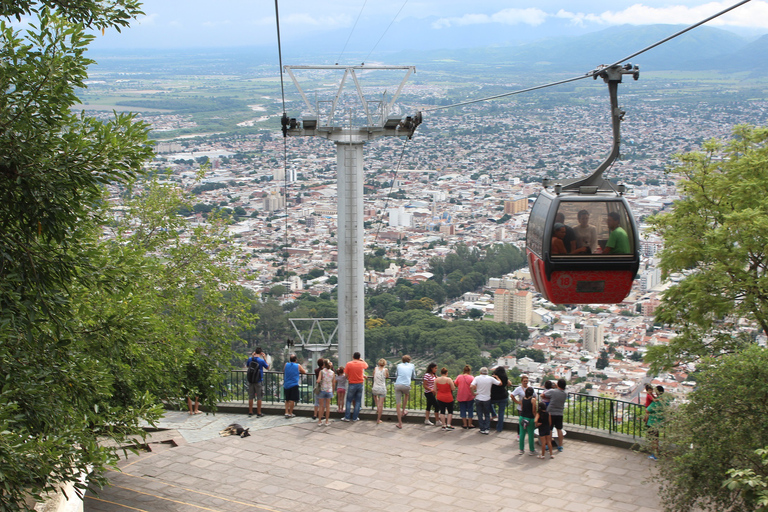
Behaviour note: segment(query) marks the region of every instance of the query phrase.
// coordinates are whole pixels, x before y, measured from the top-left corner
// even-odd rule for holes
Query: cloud
[[[661,7],[653,7],[642,4],[635,4],[621,11],[606,11],[599,13],[576,13],[564,10],[558,11],[555,16],[559,18],[568,19],[575,25],[583,26],[589,23],[608,25],[630,24],[635,25],[658,24],[678,24],[689,25],[700,21],[725,9],[733,4],[729,2],[710,2],[705,4],[691,7],[680,5]],[[712,25],[768,28],[768,2],[762,1],[753,1],[738,8],[708,23]]]
[[[448,28],[454,26],[461,26],[494,23],[499,23],[508,25],[525,24],[533,26],[537,26],[544,23],[548,15],[542,10],[535,8],[520,9],[508,8],[489,15],[487,14],[466,14],[460,17],[449,17],[441,18],[431,24],[434,29]]]

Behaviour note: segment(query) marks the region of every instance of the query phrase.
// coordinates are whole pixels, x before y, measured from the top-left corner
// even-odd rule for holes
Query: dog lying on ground
[[[249,428],[244,428],[241,424],[233,423],[228,426],[223,430],[219,433],[221,437],[236,435],[242,438],[250,437]]]

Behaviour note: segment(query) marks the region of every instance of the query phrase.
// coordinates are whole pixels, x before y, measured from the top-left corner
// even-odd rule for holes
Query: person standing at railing
[[[320,388],[319,385],[319,375],[324,367],[324,359],[320,358],[317,361],[317,366],[314,371],[315,377],[315,385],[313,389],[314,408],[313,413],[312,419],[314,420],[318,418],[320,414],[319,413],[320,406],[319,399]]]
[[[442,430],[455,430],[452,426],[452,419],[454,404],[454,397],[453,393],[456,388],[453,380],[449,377],[447,368],[443,367],[441,370],[441,375],[435,379],[436,393],[436,397],[439,409],[439,416],[443,425]]]
[[[525,439],[528,435],[529,451],[531,456],[535,455],[534,444],[534,428],[535,416],[537,409],[537,401],[534,395],[534,389],[531,387],[526,387],[525,394],[521,404],[520,429],[520,436],[519,443],[520,455],[524,454]]]
[[[296,354],[291,354],[289,360],[285,365],[284,370],[284,383],[283,383],[285,398],[285,418],[290,418],[295,416],[293,413],[295,403],[299,401],[299,389],[300,375],[308,373],[301,365],[297,363],[297,358]]]
[[[435,392],[435,384],[437,363],[430,363],[427,368],[422,380],[422,384],[426,401],[425,421],[425,425],[432,425],[437,424],[439,427],[441,424],[439,418],[437,402]],[[432,423],[429,419],[430,411],[434,407],[435,423]]]
[[[249,370],[254,365],[254,371],[249,371],[247,375],[253,375],[253,383],[249,377],[248,380],[249,410],[249,417],[253,416],[253,407],[254,397],[257,401],[257,409],[256,416],[259,418],[263,417],[262,411],[263,389],[263,369],[269,369],[266,356],[261,347],[257,347],[247,361],[246,366]]]
[[[476,406],[478,417],[478,421],[481,434],[488,435],[490,427],[491,403],[491,389],[493,385],[501,386],[501,381],[495,376],[489,376],[487,367],[482,367],[479,371],[479,375],[473,379],[470,388],[475,397]]]
[[[408,414],[407,407],[411,388],[411,384],[415,370],[415,366],[410,363],[411,359],[409,355],[402,355],[402,362],[397,365],[397,376],[395,384],[395,392],[397,416],[398,419],[397,428],[402,428],[402,418]]]
[[[325,414],[325,425],[330,425],[330,402],[333,395],[333,390],[336,384],[336,378],[330,360],[326,359],[324,361],[324,366],[319,373],[318,380],[320,387],[320,391],[318,395],[319,403],[320,408],[318,412],[318,425],[322,424],[323,411]]]
[[[358,351],[353,354],[353,360],[348,362],[344,368],[344,372],[348,379],[348,390],[346,400],[346,410],[345,415],[342,421],[358,421],[363,397],[363,390],[365,378],[365,371],[368,367],[367,363],[361,359],[361,355]],[[351,411],[352,405],[354,401],[354,412]]]
[[[471,374],[471,366],[465,365],[462,374],[456,377],[454,383],[458,389],[457,394],[457,400],[459,404],[460,414],[462,421],[462,428],[466,429],[470,429],[474,428],[473,422],[474,408],[474,395],[471,390],[470,387],[474,378]]]
[[[497,366],[492,373],[501,381],[501,386],[493,386],[491,389],[491,413],[493,418],[495,410],[497,410],[497,417],[496,430],[499,434],[503,429],[505,412],[509,401],[509,393],[508,388],[510,384],[506,371],[503,366]]]
[[[526,389],[528,388],[529,381],[529,377],[524,374],[521,377],[521,385],[514,389],[511,396],[514,402],[516,403],[518,412],[519,426],[522,422],[521,412],[522,408],[522,401],[525,396]]]
[[[563,425],[564,410],[566,401],[568,396],[566,390],[566,382],[564,378],[560,378],[557,382],[557,388],[544,391],[543,396],[549,399],[549,404],[547,411],[551,419],[553,432],[556,428],[558,435],[557,448],[559,452],[563,451],[564,434]]]
[[[373,375],[372,393],[377,409],[377,424],[383,423],[381,418],[385,399],[387,394],[386,383],[390,373],[386,367],[386,359],[380,358],[377,366],[374,370]]]
[[[336,371],[336,382],[337,404],[337,412],[344,412],[345,408],[345,397],[347,392],[348,384],[348,380],[344,372],[344,367],[340,366]]]

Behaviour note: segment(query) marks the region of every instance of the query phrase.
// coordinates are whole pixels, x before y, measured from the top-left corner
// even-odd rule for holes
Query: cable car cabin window
[[[551,237],[550,248],[552,256],[581,256],[594,255],[600,257],[607,255],[622,255],[633,256],[635,252],[633,224],[629,219],[627,210],[621,201],[591,201],[562,201],[557,211]]]
[[[548,213],[552,202],[550,198],[540,195],[537,199],[533,207],[528,221],[526,239],[527,248],[533,252],[541,256],[543,248],[542,243],[544,236]]]

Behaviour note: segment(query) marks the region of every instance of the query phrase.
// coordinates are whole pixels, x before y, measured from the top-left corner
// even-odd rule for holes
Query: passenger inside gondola
[[[565,235],[562,240],[567,254],[571,254],[575,252],[576,246],[576,236],[573,229],[565,223],[565,216],[563,212],[558,212],[556,216],[555,222],[562,224],[565,228]]]
[[[606,220],[610,233],[608,240],[603,251],[604,254],[631,254],[629,238],[625,230],[620,225],[620,216],[618,212],[613,211],[608,213]]]
[[[566,226],[561,223],[556,223],[553,228],[553,235],[551,241],[551,254],[556,255],[563,255],[567,254],[566,246],[564,244],[564,239],[566,235]]]
[[[579,224],[573,228],[576,239],[576,248],[586,254],[594,254],[598,252],[598,240],[596,227],[590,224],[589,223],[590,214],[588,210],[583,209],[578,212],[577,216]]]

